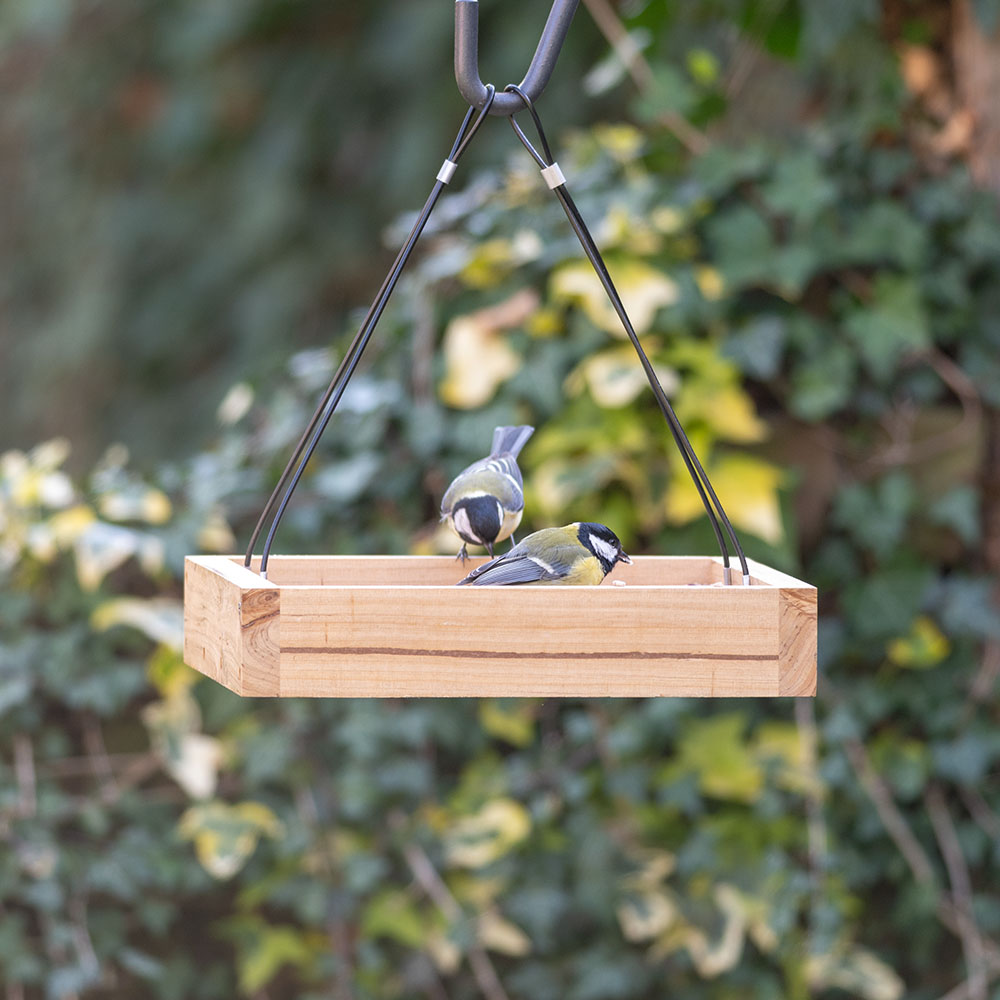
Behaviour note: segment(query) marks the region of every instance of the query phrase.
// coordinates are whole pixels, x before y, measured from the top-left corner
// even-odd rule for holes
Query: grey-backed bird
[[[593,522],[576,522],[565,526],[542,529],[528,536],[506,553],[491,560],[473,570],[458,584],[487,585],[541,584],[556,585],[599,585],[618,562],[631,564],[631,559],[622,549],[619,539],[607,526]]]
[[[520,523],[524,506],[522,478],[516,458],[534,430],[530,425],[495,428],[490,455],[465,468],[451,483],[444,495],[441,506],[441,519],[449,522],[464,543],[457,556],[464,562],[467,556],[467,544],[484,545],[492,558],[494,544],[511,536]]]

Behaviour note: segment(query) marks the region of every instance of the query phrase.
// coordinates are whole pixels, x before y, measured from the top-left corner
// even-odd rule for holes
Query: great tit
[[[561,585],[598,585],[619,561],[631,565],[630,557],[624,552],[617,536],[605,525],[592,522],[576,522],[565,526],[542,529],[528,536],[506,553],[476,568],[457,584],[490,585],[534,584]]]
[[[516,461],[517,455],[535,430],[530,426],[495,427],[490,455],[465,468],[453,481],[445,493],[441,505],[441,520],[448,521],[464,543],[457,556],[464,564],[469,543],[485,546],[492,558],[495,543],[510,537],[521,521],[524,505],[522,477]]]

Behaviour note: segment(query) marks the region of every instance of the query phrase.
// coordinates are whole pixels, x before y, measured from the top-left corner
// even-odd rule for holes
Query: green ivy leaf
[[[934,574],[929,567],[916,567],[885,569],[847,586],[844,596],[844,605],[859,638],[887,640],[908,630],[911,622],[918,614],[929,593]]]
[[[818,155],[814,151],[806,149],[778,159],[772,176],[761,188],[761,194],[771,210],[780,215],[789,217],[799,226],[806,226],[821,212],[835,202],[837,195],[837,188],[826,175]]]
[[[653,68],[653,83],[633,104],[635,116],[642,121],[655,122],[664,112],[671,111],[686,116],[691,112],[699,97],[697,90],[683,74],[668,63],[657,63]]]
[[[918,285],[911,277],[897,276],[884,274],[876,278],[871,302],[850,312],[846,318],[845,329],[855,343],[867,367],[874,377],[883,383],[888,380],[901,357],[908,352],[927,348],[930,344],[930,326]]]
[[[818,355],[799,365],[793,371],[789,406],[793,414],[808,422],[819,422],[843,407],[851,398],[856,377],[856,364],[854,354],[845,344],[833,342],[827,344]]]

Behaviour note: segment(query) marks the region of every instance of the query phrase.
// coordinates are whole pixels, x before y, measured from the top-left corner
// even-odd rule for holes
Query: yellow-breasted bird
[[[631,559],[622,549],[619,539],[607,526],[593,522],[575,522],[566,526],[546,528],[529,535],[507,552],[476,568],[457,584],[488,585],[540,584],[557,585],[599,585],[618,562],[631,564]]]
[[[448,521],[464,542],[457,556],[464,562],[467,556],[467,545],[471,543],[485,546],[492,558],[495,543],[510,537],[521,522],[524,505],[522,476],[515,459],[535,429],[529,425],[495,428],[490,455],[465,468],[452,482],[445,493],[441,505],[441,519]]]

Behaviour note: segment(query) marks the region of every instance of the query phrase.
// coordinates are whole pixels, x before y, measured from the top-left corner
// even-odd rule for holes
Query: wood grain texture
[[[186,661],[241,694],[332,697],[503,696],[579,697],[648,696],[771,696],[815,690],[815,589],[782,574],[771,585],[768,567],[752,566],[754,586],[721,587],[721,563],[708,557],[638,557],[633,566],[621,566],[601,587],[454,587],[465,571],[450,557],[272,557],[267,582],[231,557],[190,557],[186,566]]]
[[[184,620],[184,661],[239,694],[251,696],[277,696],[280,692],[280,588],[226,557],[188,557],[185,561]]]
[[[464,566],[451,556],[271,556],[268,565],[268,580],[281,586],[453,586],[473,569],[487,561],[484,557],[469,557]],[[616,580],[625,580],[631,585],[676,585],[722,583],[721,561],[707,557],[676,557],[636,556],[632,566],[619,565],[603,584],[608,587]],[[226,557],[242,568],[243,557]],[[256,570],[260,563],[257,558],[253,564]]]
[[[817,688],[817,596],[814,588],[801,589],[785,589],[780,591],[779,634],[779,656],[781,671],[779,694],[783,696],[815,696]]]

